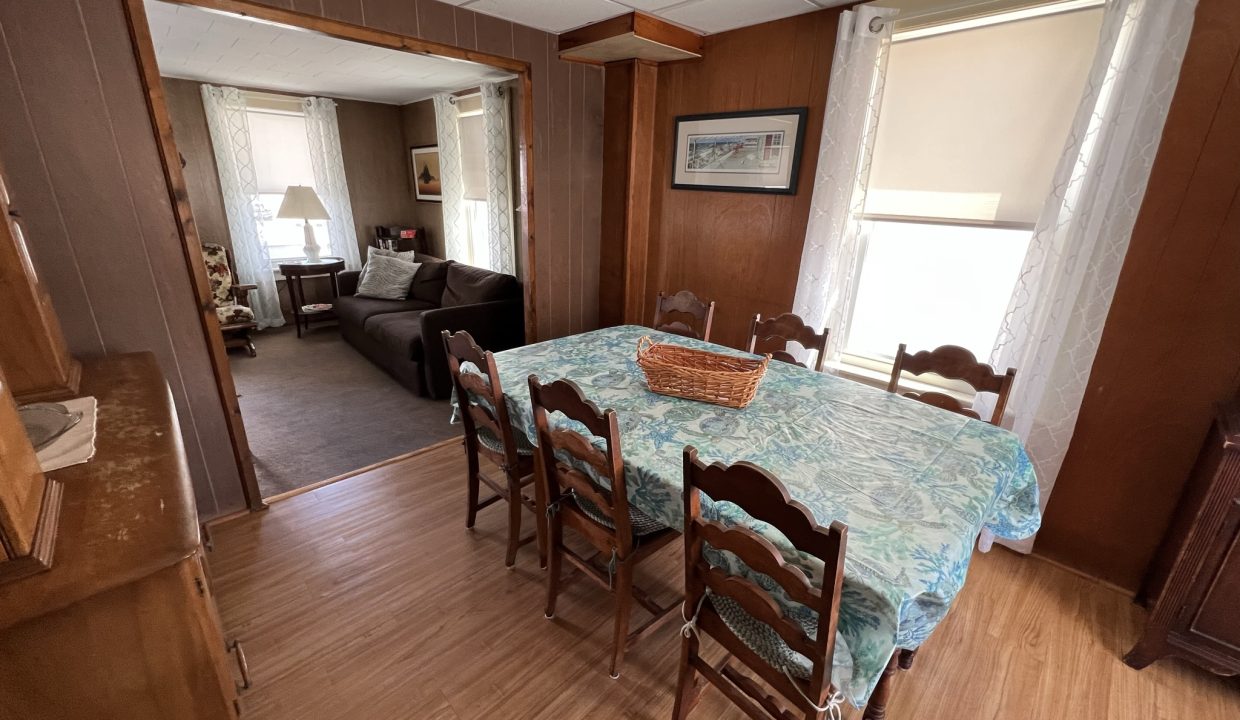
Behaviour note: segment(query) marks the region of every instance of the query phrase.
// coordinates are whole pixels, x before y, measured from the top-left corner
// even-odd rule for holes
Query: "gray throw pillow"
[[[378,255],[370,258],[367,264],[368,270],[358,283],[357,296],[381,299],[398,300],[406,299],[414,276],[420,265],[397,258]]]
[[[366,276],[370,258],[379,256],[399,258],[408,262],[419,262],[416,258],[416,251],[408,251],[402,252],[371,246],[367,246],[367,260],[358,275],[358,284],[360,285]]]

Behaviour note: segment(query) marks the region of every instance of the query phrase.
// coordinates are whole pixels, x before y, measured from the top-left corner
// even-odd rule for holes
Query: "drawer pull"
[[[239,640],[234,640],[228,644],[227,649],[234,654],[242,680],[237,686],[239,690],[249,690],[252,686],[252,682],[250,676],[248,665],[243,648]]]

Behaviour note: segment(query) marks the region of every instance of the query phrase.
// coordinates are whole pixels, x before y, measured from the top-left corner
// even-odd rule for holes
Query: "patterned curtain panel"
[[[1071,441],[1095,355],[1174,93],[1193,22],[1196,0],[1113,0],[1106,5],[1099,46],[1066,148],[1056,171],[1052,192],[1039,219],[990,360],[996,368],[1017,367],[1018,375],[1008,406],[1015,416],[1014,430],[1023,438],[1038,475],[1044,508]],[[1032,540],[1007,545],[1022,551],[1032,550]],[[982,401],[982,416],[990,413],[990,402]]]
[[[335,102],[326,98],[308,97],[302,102],[315,189],[331,217],[327,222],[328,254],[345,258],[346,269],[357,270],[362,266],[343,162]]]
[[[887,58],[896,10],[863,5],[841,14],[832,66],[816,176],[793,310],[812,327],[830,327],[828,357],[838,359],[841,340],[847,336],[848,307],[855,287],[861,241],[861,218],[884,86]]]
[[[512,170],[510,154],[511,144],[509,121],[510,114],[508,92],[501,85],[494,83],[482,83],[481,88],[486,154],[486,180],[490,269],[499,272],[515,275],[516,271],[513,223],[513,195]]]
[[[240,90],[230,87],[219,87],[203,84],[202,97],[221,186],[238,278],[241,282],[257,285],[257,291],[250,294],[249,300],[259,328],[282,326],[284,322],[268,250],[262,239],[257,215],[258,193],[245,100]]]
[[[445,248],[447,258],[465,262],[469,261],[468,241],[464,210],[464,193],[461,172],[461,154],[457,110],[450,95],[440,94],[433,97],[436,115],[437,136],[440,160],[441,190]]]

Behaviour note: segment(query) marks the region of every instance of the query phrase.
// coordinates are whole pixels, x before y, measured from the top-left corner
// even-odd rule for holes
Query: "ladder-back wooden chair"
[[[534,450],[524,434],[513,429],[493,354],[478,347],[469,332],[461,331],[453,334],[446,330],[442,333],[456,395],[457,411],[464,428],[464,441],[468,464],[468,501],[466,527],[472,529],[479,510],[501,500],[508,504],[508,527],[506,567],[513,568],[518,547],[536,537],[540,539],[540,565],[545,566],[545,551],[542,545],[541,519],[536,498],[523,492],[535,483]],[[523,506],[535,514],[537,533],[525,538],[521,537],[521,510]],[[480,457],[486,457],[498,466],[503,474],[502,478],[493,478],[481,468]],[[481,485],[485,485],[495,493],[484,500],[479,498]],[[461,370],[466,363],[472,364],[476,371]]]
[[[988,423],[997,426],[1001,424],[1016,374],[1015,368],[1008,368],[1006,373],[999,374],[990,365],[980,362],[972,352],[960,346],[948,345],[941,346],[932,351],[906,352],[906,344],[900,344],[893,365],[888,391],[894,393],[899,392],[899,383],[902,373],[907,372],[915,376],[927,373],[934,373],[942,377],[967,383],[976,393],[991,392],[997,395],[996,403]],[[975,419],[981,419],[978,413],[947,394],[930,391],[920,393],[909,391],[904,396]]]
[[[791,313],[785,313],[776,317],[763,320],[761,314],[756,314],[751,322],[750,335],[747,351],[754,354],[760,342],[767,350],[773,343],[779,346],[770,352],[773,359],[803,367],[808,366],[796,360],[787,350],[787,343],[793,340],[807,350],[816,351],[814,370],[821,372],[825,361],[829,330],[825,328],[820,334],[804,323],[800,317]]]
[[[548,593],[545,616],[553,619],[564,558],[602,586],[613,591],[617,602],[610,676],[617,679],[626,649],[673,615],[678,602],[663,608],[633,583],[634,566],[677,538],[678,532],[659,523],[628,503],[616,413],[609,409],[604,412],[585,398],[577,384],[563,379],[543,386],[536,376],[529,377],[529,385],[538,438],[540,497],[545,498],[547,510]],[[589,559],[565,547],[563,536],[565,526],[576,531],[598,552]],[[588,437],[573,430],[550,426],[549,415],[557,411],[584,426],[589,433],[605,442],[602,450]],[[631,606],[636,600],[652,617],[633,632],[629,632]]]
[[[698,460],[696,448],[686,447],[684,454],[684,487],[686,595],[684,606],[686,620],[673,718],[684,720],[700,698],[702,686],[695,679],[699,673],[754,719],[791,720],[795,717],[820,718],[844,699],[830,686],[844,568],[847,527],[836,520],[828,528],[820,527],[804,504],[792,500],[781,482],[762,468],[746,462],[707,465]],[[797,550],[823,561],[822,583],[812,583],[800,568],[786,562],[779,548],[746,526],[727,526],[702,516],[700,494],[704,492],[714,503],[733,502],[751,517],[780,531]],[[752,572],[763,574],[780,586],[790,600],[817,613],[817,628],[808,628],[783,612],[772,594],[748,576],[737,574],[730,568],[712,564],[704,549],[707,544],[713,553],[728,551]],[[699,634],[708,635],[731,654],[716,666],[701,658]],[[731,663],[734,659],[783,696],[796,710],[791,712],[753,679]]]
[[[695,294],[687,290],[683,290],[670,297],[661,292],[657,296],[655,314],[653,325],[654,329],[679,335],[709,341],[715,307],[715,302],[706,303],[698,298]]]

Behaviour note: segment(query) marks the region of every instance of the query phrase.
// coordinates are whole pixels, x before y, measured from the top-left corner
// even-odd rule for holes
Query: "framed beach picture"
[[[438,202],[442,201],[439,151],[438,146],[420,146],[411,148],[411,156],[414,179],[416,200]]]
[[[807,108],[792,108],[680,116],[675,119],[675,144],[672,188],[685,189],[784,194],[796,194]]]

